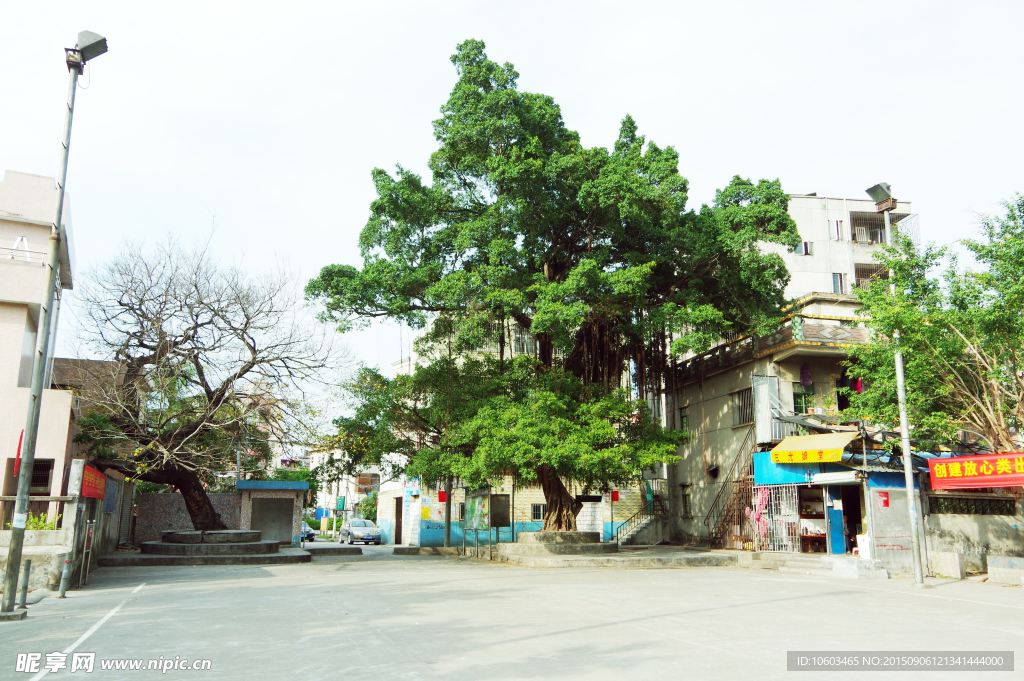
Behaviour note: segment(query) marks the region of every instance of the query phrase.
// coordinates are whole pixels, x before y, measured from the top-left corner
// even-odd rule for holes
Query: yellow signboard
[[[844,448],[860,435],[857,431],[825,434],[787,437],[771,451],[771,460],[776,463],[803,463],[836,462],[841,461]]]
[[[843,449],[835,449],[831,450],[812,450],[772,452],[771,460],[776,463],[794,463],[817,462],[836,462],[841,461]]]

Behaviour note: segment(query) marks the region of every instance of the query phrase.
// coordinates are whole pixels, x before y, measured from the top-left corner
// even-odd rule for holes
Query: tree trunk
[[[547,509],[544,520],[543,531],[577,531],[576,517],[584,505],[575,500],[568,492],[555,470],[546,464],[542,464],[537,470],[538,479],[541,483],[547,505]]]
[[[179,469],[178,481],[173,483],[181,493],[195,530],[207,531],[212,530],[224,530],[228,528],[214,508],[208,495],[197,475],[193,472]]]
[[[204,531],[229,529],[214,508],[210,499],[198,476],[195,472],[180,468],[154,469],[138,474],[134,462],[119,460],[97,460],[90,462],[101,469],[111,468],[133,478],[153,483],[173,485],[181,493],[194,529]]]

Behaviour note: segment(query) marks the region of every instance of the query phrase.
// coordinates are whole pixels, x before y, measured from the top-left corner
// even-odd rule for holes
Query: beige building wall
[[[15,496],[18,481],[13,471],[19,444],[26,423],[29,403],[29,390],[40,310],[45,296],[48,274],[46,258],[57,194],[53,178],[6,171],[0,186],[0,415],[0,496]],[[33,491],[34,495],[59,496],[73,447],[74,397],[69,391],[44,389],[36,451],[36,463],[53,462],[48,491]],[[65,235],[60,254],[60,290],[70,289],[73,257],[69,201],[65,196],[64,219]],[[47,514],[53,521],[58,503],[30,503],[30,512]],[[0,518],[6,525],[13,511],[13,502],[0,502]],[[56,331],[54,323],[51,347]]]

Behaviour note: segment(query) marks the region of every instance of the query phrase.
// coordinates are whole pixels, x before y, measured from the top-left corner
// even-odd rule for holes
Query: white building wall
[[[869,199],[849,199],[794,195],[789,200],[789,213],[796,223],[802,240],[811,244],[811,255],[803,255],[790,252],[787,248],[774,244],[764,244],[763,251],[781,254],[792,276],[785,293],[788,299],[798,298],[813,292],[833,292],[833,274],[843,274],[848,284],[843,292],[848,293],[855,279],[855,265],[860,264],[875,264],[873,255],[881,246],[857,243],[852,240],[851,213],[857,212],[876,213],[875,203]],[[910,202],[898,202],[897,213],[912,213]]]

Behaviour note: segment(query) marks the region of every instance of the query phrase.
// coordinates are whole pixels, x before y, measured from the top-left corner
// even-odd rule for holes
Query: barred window
[[[543,521],[546,514],[547,508],[547,504],[532,504],[532,521]]]
[[[1017,515],[1017,504],[1015,499],[1011,497],[1003,498],[936,495],[930,495],[929,500],[930,509],[932,513],[954,514],[1002,515]]]
[[[30,486],[32,490],[45,490],[48,495],[50,489],[54,464],[54,460],[50,459],[36,459],[32,471]]]
[[[731,394],[731,404],[733,415],[733,426],[739,426],[754,423],[754,412],[752,392],[752,388],[747,388]]]

